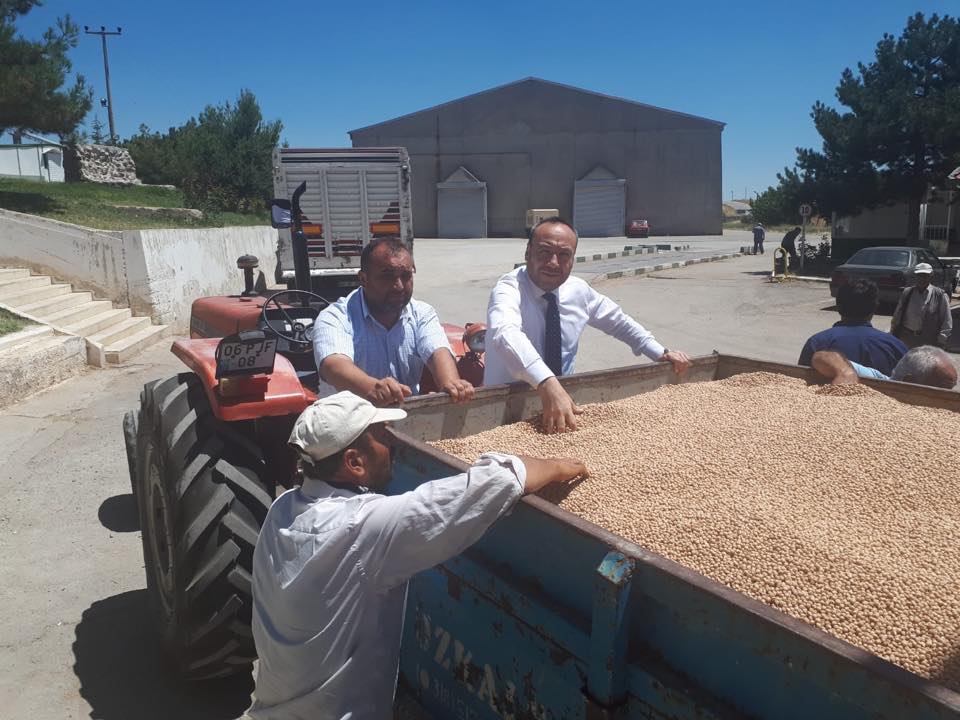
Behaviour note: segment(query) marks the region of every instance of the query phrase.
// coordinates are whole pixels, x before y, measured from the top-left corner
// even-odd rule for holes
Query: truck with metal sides
[[[287,199],[305,181],[306,189],[301,198],[302,228],[306,241],[310,286],[296,285],[299,289],[312,291],[332,301],[356,287],[360,252],[373,238],[396,237],[413,249],[413,225],[409,158],[405,148],[353,148],[339,149],[275,148],[273,155],[274,197]],[[279,236],[277,281],[294,288],[295,268],[291,228],[280,228]]]

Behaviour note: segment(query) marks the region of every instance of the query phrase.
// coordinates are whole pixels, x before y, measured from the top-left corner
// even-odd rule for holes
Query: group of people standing
[[[252,630],[259,657],[253,703],[246,715],[260,719],[390,718],[398,668],[406,583],[413,575],[461,553],[522,497],[552,483],[586,476],[589,470],[576,458],[547,459],[486,453],[466,473],[430,482],[399,496],[384,495],[392,470],[390,423],[403,421],[402,400],[417,393],[424,367],[455,403],[473,399],[474,387],[460,375],[434,308],[413,298],[415,267],[410,249],[397,240],[374,240],[362,250],[359,288],[319,313],[312,331],[313,349],[321,381],[320,398],[297,419],[288,443],[299,457],[303,484],[280,495],[267,514],[254,552]],[[533,227],[525,251],[526,265],[500,277],[488,303],[484,384],[526,382],[540,394],[543,432],[576,430],[580,410],[558,379],[573,372],[582,333],[588,324],[626,343],[636,354],[669,364],[680,374],[692,364],[685,352],[667,349],[615,302],[571,274],[578,240],[574,228],[556,216]]]

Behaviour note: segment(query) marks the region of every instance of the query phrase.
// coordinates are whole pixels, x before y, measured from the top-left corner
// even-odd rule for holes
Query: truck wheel
[[[141,399],[141,415],[137,439],[138,498],[148,594],[165,653],[176,671],[185,678],[198,680],[249,671],[255,652],[250,628],[252,556],[259,531],[272,500],[261,450],[244,433],[247,424],[221,422],[213,415],[202,384],[193,374],[187,373],[145,386]]]

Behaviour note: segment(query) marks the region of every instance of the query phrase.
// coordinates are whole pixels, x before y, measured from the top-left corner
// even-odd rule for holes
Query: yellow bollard
[[[771,282],[778,282],[789,278],[789,257],[786,251],[781,247],[776,247],[773,253],[773,269],[771,275]],[[781,264],[782,272],[778,272],[778,260]]]

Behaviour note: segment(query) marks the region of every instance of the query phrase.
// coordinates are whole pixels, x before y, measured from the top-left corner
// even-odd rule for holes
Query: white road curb
[[[635,268],[631,270],[615,271],[596,275],[591,278],[590,282],[615,279],[631,276],[637,276],[670,269],[678,269],[683,267],[701,263],[712,262],[740,257],[740,252],[731,254],[715,255],[673,262]]]
[[[667,243],[662,243],[658,244],[649,244],[634,246],[625,246],[623,251],[615,252],[597,253],[590,255],[575,256],[575,263],[578,264],[648,254],[656,254],[661,252],[682,251],[689,250],[690,245],[674,245]]]

